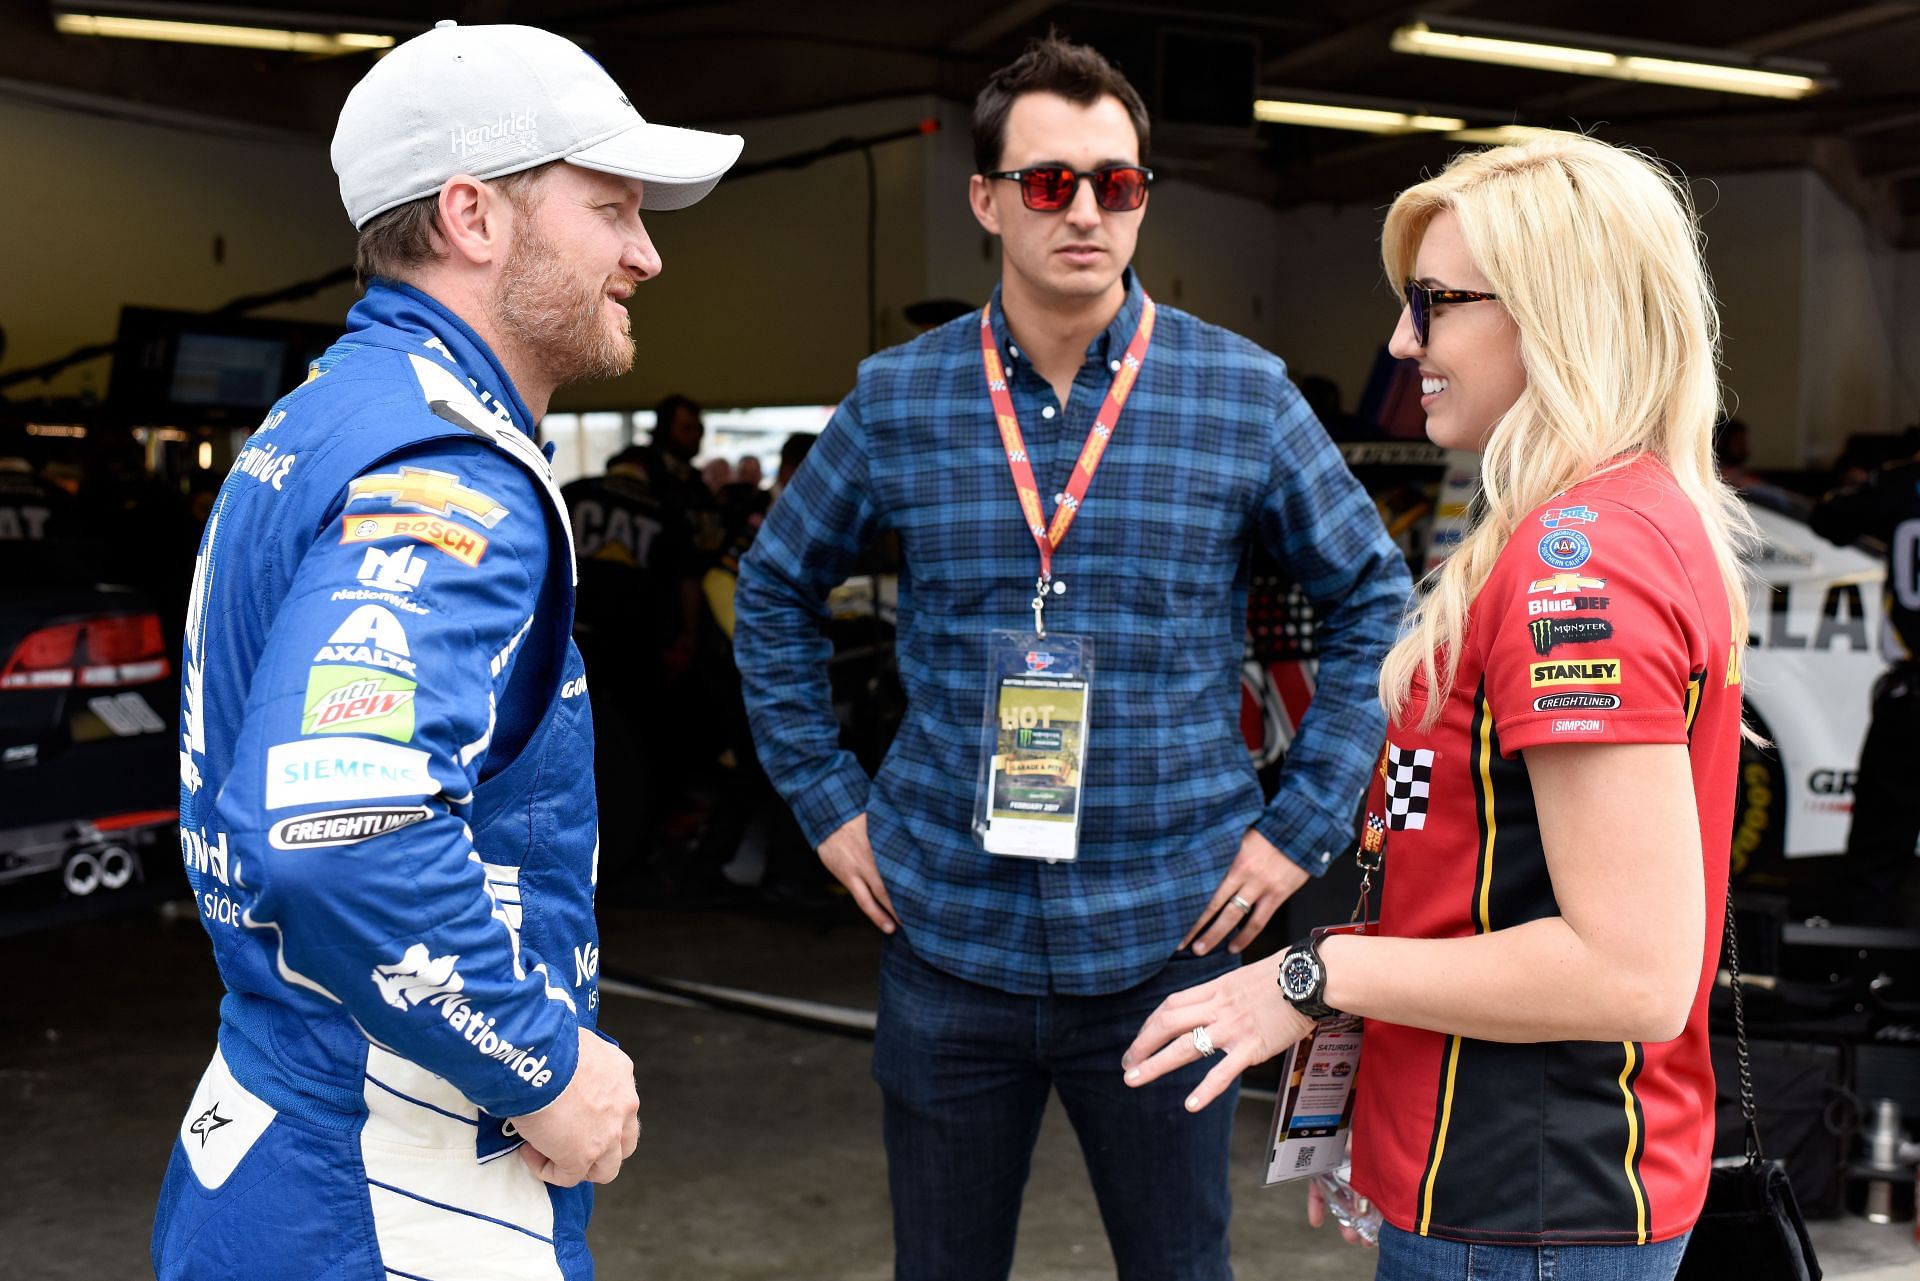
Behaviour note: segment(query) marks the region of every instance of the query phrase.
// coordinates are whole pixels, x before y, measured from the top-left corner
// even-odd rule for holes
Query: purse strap
[[[1748,1043],[1744,1019],[1744,1007],[1738,953],[1737,933],[1732,895],[1729,888],[1726,901],[1725,947],[1733,1002],[1736,1037],[1736,1047],[1742,1111],[1745,1122],[1746,1150],[1749,1165],[1757,1165],[1763,1157],[1757,1123]]]

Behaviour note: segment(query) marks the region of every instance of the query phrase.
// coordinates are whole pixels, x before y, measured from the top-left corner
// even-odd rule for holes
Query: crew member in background
[[[1140,1022],[1165,994],[1230,970],[1291,893],[1352,844],[1352,818],[1385,728],[1373,684],[1408,590],[1407,570],[1366,497],[1275,357],[1238,336],[1151,301],[1129,266],[1148,200],[1147,115],[1137,91],[1098,51],[1050,37],[992,76],[975,104],[971,212],[1002,245],[1002,280],[988,305],[867,361],[804,465],[781,492],[742,567],[735,648],[764,765],[827,866],[886,935],[873,1069],[882,1089],[898,1279],[1006,1277],[1031,1153],[1048,1097],[1057,1088],[1080,1138],[1121,1277],[1227,1278],[1231,1106],[1181,1125],[1178,1102],[1202,1075],[1193,1069],[1146,1093],[1125,1089],[1114,1068]],[[1082,764],[1037,759],[1022,780],[1053,770],[1049,804],[1076,807],[1080,834],[1041,821],[1063,858],[1022,857],[975,843],[976,765],[987,767],[989,662],[1054,672],[1077,633],[1091,639],[1091,710],[1048,742],[1086,744]],[[1268,805],[1236,724],[1249,544],[1257,538],[1303,584],[1322,627],[1317,693]],[[876,778],[841,746],[828,675],[827,599],[872,542],[899,532],[898,654],[908,713]],[[1039,715],[1015,693],[995,679],[996,707]],[[1031,636],[1044,610],[1044,641],[994,641],[998,629]]]
[[[1882,651],[1890,666],[1874,687],[1870,722],[1856,772],[1846,856],[1824,882],[1814,905],[1831,918],[1857,923],[1920,923],[1920,902],[1916,902],[1915,850],[1920,828],[1920,674],[1920,520],[1920,456],[1888,465],[1857,483],[1826,494],[1809,517],[1813,530],[1840,545],[1870,537],[1885,546],[1887,560]]]
[[[366,290],[344,333],[255,431],[217,496],[194,571],[183,668],[180,819],[187,874],[225,986],[216,1051],[179,1126],[153,1232],[153,1262],[159,1278],[589,1278],[590,1183],[611,1180],[639,1138],[632,1062],[594,1030],[599,1003],[592,733],[580,656],[572,641],[574,560],[565,511],[533,434],[558,386],[626,373],[635,358],[625,300],[662,266],[639,215],[700,200],[739,155],[740,139],[647,124],[600,65],[568,40],[533,28],[440,23],[377,61],[346,99],[331,148]]]

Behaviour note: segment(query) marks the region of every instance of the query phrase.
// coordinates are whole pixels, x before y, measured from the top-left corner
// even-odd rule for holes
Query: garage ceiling
[[[688,124],[736,120],[921,92],[969,102],[982,77],[1050,23],[1109,52],[1153,100],[1163,91],[1158,70],[1167,37],[1243,37],[1256,41],[1258,88],[1275,96],[1337,95],[1467,118],[1473,124],[1575,125],[1653,150],[1694,172],[1814,167],[1894,244],[1920,246],[1920,2],[1849,4],[1832,0],[1684,0],[1662,5],[1597,5],[1566,0],[1434,0],[1417,6],[1369,0],[1202,0],[1198,5],[1030,0],[831,0],[656,0],[617,4],[601,0],[351,0],[244,10],[201,4],[111,3],[66,8],[205,21],[257,19],[305,29],[386,32],[403,38],[448,15],[465,22],[532,22],[583,40],[653,119]],[[0,0],[0,94],[243,131],[285,131],[325,139],[340,103],[372,55],[320,58],[58,35],[46,0]],[[1825,63],[1836,87],[1801,102],[1786,102],[1410,56],[1389,50],[1389,33],[1421,15],[1478,20]],[[1303,203],[1379,203],[1458,147],[1439,137],[1390,137],[1251,123],[1242,128],[1157,127],[1151,159],[1160,171],[1286,206]]]

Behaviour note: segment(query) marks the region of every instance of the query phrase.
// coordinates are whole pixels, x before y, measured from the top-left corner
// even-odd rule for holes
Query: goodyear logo
[[[1613,658],[1600,658],[1583,661],[1545,661],[1533,663],[1530,670],[1530,686],[1534,688],[1577,685],[1618,685],[1621,679],[1622,662]]]
[[[466,486],[458,476],[430,469],[402,466],[397,473],[380,473],[357,478],[350,483],[348,502],[383,499],[393,506],[409,507],[447,517],[464,514],[491,530],[510,512],[489,495]]]
[[[344,544],[370,542],[405,537],[438,548],[453,558],[471,567],[479,565],[490,543],[487,538],[457,523],[434,518],[397,515],[349,515],[344,516],[340,541]]]

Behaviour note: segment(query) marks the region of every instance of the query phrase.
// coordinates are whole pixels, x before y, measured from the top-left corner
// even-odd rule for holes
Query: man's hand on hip
[[[526,1142],[520,1155],[543,1181],[568,1188],[584,1181],[607,1184],[617,1175],[623,1160],[633,1154],[639,1138],[638,1103],[631,1058],[609,1042],[583,1028],[578,1031],[580,1046],[576,1072],[564,1091],[551,1104],[535,1113],[512,1119],[516,1130]]]
[[[867,817],[861,814],[834,831],[819,847],[818,854],[824,866],[849,892],[860,909],[883,933],[892,934],[898,928],[897,916],[879,872],[868,837]]]
[[[1306,872],[1257,831],[1251,829],[1244,835],[1236,859],[1181,945],[1192,944],[1193,953],[1200,956],[1212,950],[1238,928],[1228,949],[1233,955],[1242,952],[1259,936],[1281,905],[1309,878]]]

